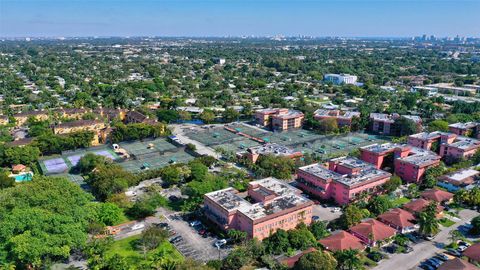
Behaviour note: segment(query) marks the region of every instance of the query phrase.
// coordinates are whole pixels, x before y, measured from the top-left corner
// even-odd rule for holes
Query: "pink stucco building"
[[[354,118],[359,118],[360,116],[360,112],[349,111],[335,110],[319,109],[314,112],[314,118],[317,120],[331,119],[335,119],[337,123],[338,127],[344,127],[346,126],[351,127],[352,122]]]
[[[374,165],[378,169],[388,167],[392,170],[406,182],[419,182],[428,168],[439,165],[441,157],[431,151],[408,145],[395,144],[391,143],[387,143],[383,144],[374,144],[363,147],[360,148],[361,154],[361,159]]]
[[[229,188],[205,194],[204,199],[204,210],[207,217],[221,228],[225,230],[234,229],[240,230],[246,232],[249,237],[261,240],[267,237],[278,229],[289,230],[294,228],[300,223],[311,224],[313,202],[300,195],[302,192],[286,183],[271,177],[260,180],[249,182],[248,195],[251,200],[247,200],[239,195],[237,190]]]
[[[387,135],[394,135],[396,132],[395,121],[401,117],[406,118],[416,123],[419,130],[421,130],[422,126],[422,119],[418,116],[406,115],[392,114],[374,113],[369,114],[370,126],[371,131],[377,133]]]
[[[467,159],[475,154],[475,153],[480,147],[480,141],[469,137],[462,136],[452,133],[440,132],[436,132],[428,133],[426,132],[410,135],[408,139],[408,144],[417,147],[438,152],[441,157],[448,159],[458,160],[461,159]],[[434,147],[432,146],[437,145]]]
[[[450,132],[462,136],[472,137],[479,138],[480,124],[480,123],[474,122],[467,122],[465,123],[458,123],[450,124],[448,127]]]
[[[246,151],[238,152],[237,157],[241,158],[245,158],[254,163],[257,161],[260,156],[265,155],[269,155],[280,156],[292,159],[297,159],[303,156],[303,153],[286,146],[275,143],[269,143],[257,146],[248,148]]]
[[[301,128],[303,123],[304,118],[304,114],[299,111],[287,109],[286,108],[276,109],[269,108],[267,109],[257,110],[255,113],[255,117],[256,123],[264,127],[270,128],[274,130],[282,131],[292,129]]]
[[[340,204],[346,204],[357,199],[363,193],[374,194],[380,191],[383,184],[390,179],[391,174],[382,170],[376,169],[373,165],[359,159],[346,157],[329,160],[329,168],[324,167],[320,164],[313,164],[299,168],[297,171],[297,179],[298,187],[307,192],[323,199],[333,199]]]

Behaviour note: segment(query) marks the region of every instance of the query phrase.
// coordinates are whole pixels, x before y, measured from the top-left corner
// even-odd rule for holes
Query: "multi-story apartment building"
[[[297,179],[298,187],[307,192],[323,199],[333,199],[339,204],[346,204],[359,198],[364,193],[371,195],[381,191],[381,186],[390,179],[391,174],[376,168],[371,164],[356,158],[346,157],[331,159],[327,168],[319,164],[313,164],[299,168],[297,171]]]
[[[125,119],[126,123],[138,123],[153,124],[157,122],[156,119],[150,119],[149,116],[143,114],[137,111],[135,111],[131,110],[133,111],[128,111],[125,116]]]
[[[261,126],[270,128],[274,130],[282,131],[292,129],[301,128],[303,123],[304,118],[304,114],[299,111],[283,108],[281,109],[267,109],[257,110],[255,113],[255,117],[257,124],[261,125]]]
[[[408,136],[408,144],[416,147],[430,150],[434,151],[438,151],[439,155],[447,159],[459,160],[460,159],[466,159],[474,155],[480,147],[480,141],[469,137],[462,136],[452,133],[440,132],[435,132],[430,133],[424,132]]]
[[[478,138],[479,134],[480,123],[474,122],[467,122],[465,123],[458,123],[450,124],[448,127],[450,132],[462,136],[473,137]]]
[[[237,153],[237,156],[240,157],[246,158],[254,163],[257,161],[260,156],[265,155],[269,155],[280,156],[295,159],[299,158],[303,156],[302,152],[293,149],[286,146],[274,143],[268,143],[266,144],[257,146],[249,148],[245,151]]]
[[[293,229],[300,223],[311,224],[313,202],[300,195],[301,191],[280,180],[271,177],[260,180],[250,182],[248,188],[248,195],[253,202],[248,201],[239,195],[238,191],[232,188],[225,189],[208,193],[204,195],[204,210],[207,217],[213,222],[221,228],[225,230],[234,229],[244,231],[251,238],[255,238],[262,240],[279,229],[288,230]]]
[[[326,82],[330,82],[336,85],[347,84],[355,84],[357,81],[358,77],[354,75],[346,74],[325,74],[324,77],[324,81]]]
[[[360,148],[361,155],[361,159],[374,165],[377,169],[386,168],[394,169],[395,173],[401,177],[405,182],[419,182],[428,168],[439,165],[441,157],[437,155],[433,152],[428,150],[410,146],[390,143],[383,144],[374,144],[363,147]]]
[[[107,127],[103,121],[95,120],[76,120],[78,121],[67,122],[58,124],[53,127],[54,134],[67,134],[80,131],[91,131],[94,133],[94,137],[92,141],[92,145],[98,145],[100,142],[101,132]]]
[[[16,126],[23,126],[27,121],[30,117],[34,118],[37,120],[48,120],[49,116],[49,115],[48,111],[43,110],[39,110],[37,111],[31,111],[18,113],[13,115],[13,116],[16,121]]]
[[[329,119],[334,118],[337,122],[338,127],[344,127],[346,126],[351,127],[352,122],[353,118],[359,118],[360,116],[360,112],[348,111],[319,109],[314,112],[314,118],[317,120]]]
[[[371,113],[369,117],[370,123],[370,130],[373,132],[385,135],[396,135],[399,128],[395,126],[395,121],[401,117],[408,119],[412,121],[417,124],[418,131],[422,128],[422,119],[418,116],[407,115],[391,114],[375,113]]]

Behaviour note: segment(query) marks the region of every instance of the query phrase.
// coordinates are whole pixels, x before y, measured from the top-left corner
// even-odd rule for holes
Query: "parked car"
[[[367,254],[367,257],[372,260],[376,262],[378,262],[384,258],[384,255],[382,253],[375,251],[371,251],[371,252]]]
[[[131,229],[132,231],[137,230],[143,229],[145,226],[145,224],[143,223],[137,223],[135,224],[131,227]]]
[[[175,243],[181,241],[183,239],[182,236],[176,236],[172,238],[168,241],[171,243]]]
[[[437,268],[442,264],[438,262],[440,261],[438,260],[436,260],[432,258],[431,258],[426,261],[426,262],[436,268]]]
[[[196,220],[193,221],[188,224],[192,227],[198,226],[202,224],[200,221]]]
[[[334,213],[342,211],[341,210],[341,208],[339,207],[335,207],[330,211]]]
[[[449,254],[457,257],[461,257],[463,255],[460,252],[452,248],[448,248],[450,249],[447,249],[447,254]]]
[[[466,246],[467,247],[471,246],[471,244],[467,242],[463,241],[459,241],[458,244],[459,245]]]
[[[410,241],[414,243],[417,243],[421,240],[413,234],[409,233],[411,234],[405,234],[405,235]]]
[[[406,254],[412,252],[413,250],[413,248],[408,246],[404,246],[403,254],[404,253]]]
[[[437,254],[437,255],[436,257],[441,260],[444,261],[450,260],[449,259],[449,257],[447,255],[443,254]]]
[[[468,247],[469,246],[461,245],[460,246],[459,245],[457,249],[460,253],[461,252],[465,251]]]
[[[320,217],[318,216],[312,216],[312,221],[316,221],[320,220]]]
[[[221,240],[217,240],[214,244],[217,248],[221,248],[223,246],[227,243],[227,240],[225,239],[219,239]]]
[[[420,264],[420,266],[422,269],[429,270],[435,270],[436,268],[429,264],[425,262],[424,262]]]

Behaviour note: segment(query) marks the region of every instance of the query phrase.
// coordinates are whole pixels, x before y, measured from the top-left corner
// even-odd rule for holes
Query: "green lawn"
[[[410,202],[410,199],[409,199],[405,197],[401,197],[394,199],[392,202],[392,203],[394,206],[395,207],[400,207],[400,206],[409,202]]]
[[[135,248],[135,241],[139,240],[141,235],[133,236],[121,240],[115,241],[109,250],[107,251],[106,256],[107,258],[117,254],[125,258],[130,263],[136,264],[140,263],[144,260],[144,256],[139,250]],[[172,244],[167,241],[165,241],[157,247],[158,248],[147,253],[147,257],[152,254],[161,254],[167,258],[176,261],[183,261],[183,256],[179,252]]]
[[[439,220],[439,222],[442,226],[447,227],[449,227],[455,224],[455,222],[447,218],[443,218]]]

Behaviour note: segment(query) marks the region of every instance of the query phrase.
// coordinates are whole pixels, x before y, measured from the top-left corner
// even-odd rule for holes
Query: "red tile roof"
[[[431,190],[427,190],[422,193],[421,196],[426,199],[435,201],[440,203],[441,202],[447,201],[453,198],[454,195],[452,193],[445,191],[437,189],[429,189]]]
[[[462,254],[472,260],[480,263],[480,243],[477,243],[467,248]]]
[[[414,200],[413,200],[410,202],[403,205],[403,207],[404,209],[413,213],[418,213],[424,210],[431,202],[422,198]],[[443,211],[444,208],[441,206],[437,206],[437,212],[439,212]]]
[[[457,258],[447,261],[440,266],[437,270],[478,270],[479,268],[468,262],[464,260]]]
[[[378,218],[377,219],[385,223],[394,225],[395,226],[400,228],[404,228],[414,226],[414,224],[410,221],[415,220],[415,217],[409,212],[405,210],[399,208],[395,208],[378,216]]]
[[[310,248],[308,249],[303,251],[296,255],[282,259],[280,261],[281,264],[285,265],[290,268],[292,268],[299,259],[304,255],[311,252],[316,251],[316,249],[314,248]]]
[[[332,235],[322,239],[317,242],[320,242],[327,250],[334,251],[344,250],[351,249],[359,249],[364,250],[365,246],[358,238],[351,234],[347,232],[342,230]]]
[[[372,239],[374,242],[383,240],[395,235],[396,234],[396,230],[385,224],[381,222],[374,219],[369,219],[354,226],[350,228],[350,231],[355,234],[362,236],[367,239]]]

